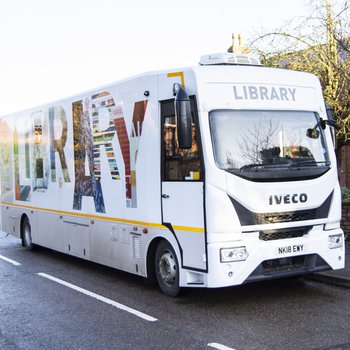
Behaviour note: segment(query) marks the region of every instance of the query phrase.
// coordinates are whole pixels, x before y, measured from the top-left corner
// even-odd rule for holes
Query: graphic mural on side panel
[[[131,132],[129,138],[127,130],[121,101],[115,101],[112,95],[106,91],[92,96],[91,104],[92,116],[92,126],[94,149],[94,170],[96,179],[100,180],[101,174],[101,163],[100,165],[101,146],[104,146],[111,174],[113,180],[119,180],[120,176],[115,153],[113,149],[112,140],[117,132],[118,141],[119,141],[125,168],[125,180],[126,202],[127,207],[137,208],[136,185],[136,165],[139,141],[142,131],[142,127],[147,105],[147,101],[140,101],[135,103],[134,108]],[[103,129],[102,124],[105,124]]]
[[[1,188],[1,200],[8,201],[11,195],[13,190],[12,173],[11,150],[11,141],[13,134],[7,123],[4,121],[0,120],[0,172],[1,180],[0,178]]]
[[[15,192],[15,198],[16,200],[25,201],[30,201],[31,197],[30,198],[31,192],[31,187],[28,185],[21,185],[21,181],[20,170],[21,172],[25,171],[25,162],[23,167],[23,163],[20,160],[19,147],[20,149],[19,138],[17,128],[15,128],[13,134],[13,144],[14,166],[14,170]]]
[[[48,188],[50,168],[49,167],[48,144],[48,140],[46,136],[48,135],[48,126],[47,119],[42,111],[39,111],[32,113],[31,118],[33,125],[34,143],[32,149],[32,165],[31,169],[32,173],[32,185],[33,191],[37,191],[44,192]],[[26,145],[30,143],[25,141]]]
[[[130,140],[128,135],[124,117],[122,111],[118,113],[114,121],[123,158],[125,167],[126,203],[127,207],[135,208],[137,207],[136,186],[136,165],[139,142],[139,138],[141,137],[142,127],[147,105],[147,100],[145,101],[139,101],[134,104],[134,108],[132,124],[132,129],[130,135]]]
[[[112,180],[116,183],[122,180],[118,163],[124,161],[125,176],[124,174],[126,207],[131,208],[137,208],[137,178],[136,169],[140,138],[142,134],[142,128],[147,106],[147,100],[134,102],[132,119],[128,129],[125,121],[122,101],[115,100],[109,92],[102,92],[93,95],[89,98],[79,100],[72,103],[73,140],[68,140],[69,130],[66,111],[59,105],[36,111],[22,119],[18,119],[13,128],[9,128],[3,120],[0,127],[1,138],[0,145],[1,183],[2,193],[14,193],[14,200],[30,201],[32,191],[39,192],[46,192],[50,184],[57,182],[57,167],[61,168],[64,181],[60,186],[71,181],[73,171],[68,168],[66,155],[68,142],[73,142],[74,150],[74,182],[73,209],[82,210],[83,197],[93,197],[96,213],[106,213],[103,190],[108,192],[108,188],[102,188],[101,173],[101,162],[107,159],[109,172]],[[119,151],[117,144],[119,143],[121,155],[117,155]],[[101,157],[101,152],[105,152],[105,157]],[[12,151],[14,157],[10,162]],[[13,170],[14,178],[10,177]],[[13,199],[8,197],[8,202]]]
[[[129,188],[127,188],[127,194],[126,198],[128,207],[137,207],[137,203],[136,178],[136,165],[138,153],[139,145],[140,138],[142,133],[142,126],[147,106],[147,101],[140,101],[135,103],[133,115],[131,136],[129,141],[130,145],[130,180]]]
[[[66,113],[62,106],[58,106],[56,107],[50,107],[49,110],[50,148],[51,177],[51,182],[56,182],[56,169],[55,154],[57,151],[59,158],[60,162],[64,180],[66,182],[70,182],[70,179],[66,159],[64,150],[67,140],[68,127],[67,122]],[[58,130],[62,130],[59,136]]]
[[[112,96],[108,92],[104,92],[92,96],[91,104],[92,118],[92,127],[94,150],[94,172],[96,179],[101,179],[101,163],[100,156],[102,151],[101,146],[104,146],[112,179],[116,180],[120,180],[120,176],[115,155],[113,148],[112,141],[115,135],[115,129],[114,120],[120,112],[120,107],[115,104]],[[86,105],[86,109],[90,106]]]
[[[90,196],[94,198],[95,210],[100,213],[105,213],[105,208],[100,179],[94,175],[94,151],[93,138],[91,128],[88,108],[83,112],[83,105],[82,101],[77,101],[72,104],[73,125],[74,143],[74,155],[75,177],[75,182],[73,204],[73,209],[80,210],[82,209],[82,196]],[[86,103],[88,106],[89,102],[87,99]]]

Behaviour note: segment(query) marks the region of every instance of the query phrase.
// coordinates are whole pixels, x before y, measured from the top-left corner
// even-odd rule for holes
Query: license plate
[[[298,244],[296,245],[291,245],[280,247],[278,249],[278,254],[281,255],[293,253],[303,253],[304,251],[304,245],[302,244]]]

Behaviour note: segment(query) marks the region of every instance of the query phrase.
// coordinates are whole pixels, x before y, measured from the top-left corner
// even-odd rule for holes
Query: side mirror
[[[315,128],[309,128],[308,130],[307,128],[306,136],[312,139],[318,139],[320,134],[320,132]]]
[[[192,121],[190,104],[190,100],[186,92],[179,83],[175,83],[173,88],[173,92],[175,97],[175,113],[177,132],[177,136],[178,144],[180,149],[190,149],[192,146]]]

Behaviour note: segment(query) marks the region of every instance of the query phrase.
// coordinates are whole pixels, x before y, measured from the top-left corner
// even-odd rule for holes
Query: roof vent
[[[199,64],[202,65],[248,65],[261,66],[259,58],[255,55],[250,54],[234,53],[229,53],[223,52],[225,53],[220,53],[205,55],[201,56]]]

